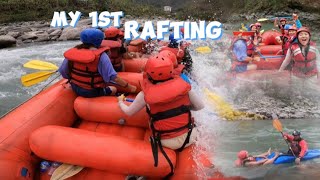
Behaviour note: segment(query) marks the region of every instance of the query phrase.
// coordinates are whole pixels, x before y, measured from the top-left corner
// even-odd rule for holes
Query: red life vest
[[[176,75],[180,75],[185,67],[186,66],[182,64],[178,64],[178,65],[175,69],[174,67],[174,72],[172,72]]]
[[[252,40],[247,40],[247,55],[251,57],[254,51],[254,47],[255,47]]]
[[[85,89],[102,88],[106,86],[104,81],[102,77],[99,73],[98,70],[98,66],[100,59],[101,54],[110,48],[107,47],[103,47],[95,50],[86,49],[82,49],[72,48],[68,50],[64,53],[64,57],[68,60],[69,74],[70,78],[70,82],[75,84]]]
[[[284,39],[283,43],[284,43],[282,47],[283,49],[283,54],[286,55],[288,50],[289,49],[291,44],[292,44],[296,37],[295,36],[291,37],[290,36],[286,36],[282,39]]]
[[[150,126],[153,133],[160,136],[161,138],[166,139],[176,137],[185,133],[189,131],[193,127],[193,123],[191,117],[190,107],[191,103],[189,98],[188,93],[191,89],[191,86],[181,78],[179,76],[175,76],[173,79],[160,83],[156,84],[152,84],[148,79],[145,73],[142,85],[142,89],[144,93],[145,97],[145,101],[148,105],[148,113],[150,117]]]
[[[295,76],[303,78],[312,76],[317,75],[318,71],[317,69],[316,58],[316,49],[314,45],[314,43],[310,42],[309,49],[305,57],[302,53],[301,50],[301,49],[298,44],[299,43],[293,43],[291,47],[291,52],[293,55],[293,59],[294,63],[293,64],[292,71]]]
[[[162,47],[164,48],[161,48],[160,52],[164,50],[168,50],[177,56],[177,59],[178,63],[181,63],[184,56],[184,49],[180,49],[180,52],[178,48]]]
[[[142,52],[142,51],[144,47],[144,46],[147,42],[142,39],[135,39],[137,40],[132,40],[129,44],[128,48],[128,52]]]
[[[105,47],[109,47],[110,49],[108,55],[114,67],[119,66],[121,65],[122,61],[122,56],[120,52],[120,49],[122,45],[121,42],[113,40],[103,40],[101,46]]]

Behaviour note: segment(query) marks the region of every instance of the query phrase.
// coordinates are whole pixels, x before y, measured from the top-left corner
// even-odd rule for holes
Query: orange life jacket
[[[310,42],[309,49],[305,57],[302,53],[301,50],[301,49],[298,44],[299,43],[293,43],[291,47],[291,51],[293,55],[293,59],[294,63],[292,68],[292,72],[295,76],[303,78],[312,76],[317,75],[318,71],[317,69],[316,58],[316,48],[314,44],[315,43]]]
[[[181,63],[184,56],[185,55],[184,50],[185,49],[181,49],[180,52],[178,48],[162,47],[160,52],[164,50],[168,50],[177,56],[177,60],[179,64]]]
[[[191,86],[181,78],[178,76],[171,80],[156,84],[153,84],[148,80],[146,75],[144,75],[142,86],[143,91],[145,96],[145,101],[148,105],[148,113],[150,116],[150,125],[152,132],[161,136],[159,137],[166,139],[176,137],[185,133],[188,132],[193,125],[193,122],[191,122],[190,101],[188,93],[191,89]]]
[[[137,40],[133,40],[128,44],[130,45],[126,48],[128,48],[128,52],[142,52],[142,51],[144,47],[144,46],[147,42],[142,39],[135,39]]]
[[[150,138],[153,156],[155,162],[154,166],[157,167],[158,163],[158,147],[171,167],[171,172],[167,175],[165,179],[173,175],[174,171],[172,170],[174,169],[173,164],[164,150],[161,143],[161,139],[173,138],[183,134],[188,133],[186,138],[182,146],[177,151],[182,151],[185,146],[189,141],[192,130],[194,126],[192,117],[191,116],[190,107],[191,103],[189,98],[188,93],[191,89],[191,86],[181,78],[179,76],[175,76],[173,79],[157,84],[152,84],[148,79],[145,73],[142,84],[142,89],[144,93],[145,97],[145,101],[147,104],[147,111],[150,117],[150,127],[152,132],[152,136]]]
[[[176,75],[180,75],[184,69],[185,67],[186,66],[182,64],[178,64],[178,67],[174,68],[173,74],[174,73]]]
[[[105,47],[109,47],[110,49],[108,54],[112,64],[113,64],[114,68],[116,66],[120,66],[122,62],[122,54],[120,53],[120,49],[122,45],[120,41],[119,39],[119,41],[111,40],[103,40],[101,46]]]
[[[98,66],[100,59],[101,54],[110,48],[107,47],[103,47],[95,50],[86,49],[82,49],[72,48],[68,50],[64,53],[64,57],[68,60],[69,74],[70,78],[70,82],[75,84],[85,89],[102,88],[106,86],[104,81],[102,77],[99,73],[98,70]]]

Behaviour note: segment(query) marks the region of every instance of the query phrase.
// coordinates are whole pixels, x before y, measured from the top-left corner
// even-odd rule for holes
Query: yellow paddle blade
[[[36,69],[39,70],[56,70],[59,68],[56,65],[49,62],[47,62],[39,60],[30,60],[30,61],[24,64],[23,66],[26,68]]]
[[[37,72],[29,74],[23,75],[21,78],[21,82],[24,86],[28,87],[34,85],[47,79],[53,74],[57,72],[55,71],[39,71],[41,72]]]
[[[51,180],[63,180],[73,176],[80,172],[84,167],[80,166],[73,165],[69,164],[62,164],[55,170],[50,179]]]
[[[264,117],[260,115],[246,112],[242,112],[234,109],[231,105],[224,100],[223,99],[223,98],[207,89],[206,87],[204,90],[210,101],[211,102],[213,103],[215,109],[219,116],[228,120],[249,119],[255,119],[253,120],[263,119]]]
[[[202,46],[204,47],[199,47],[195,49],[197,52],[205,54],[207,53],[211,53],[211,51],[210,47],[206,46]]]
[[[260,30],[260,34],[262,35],[263,34],[265,30],[263,29],[264,30]]]
[[[283,128],[282,129],[282,125],[279,119],[278,118],[274,118],[273,121],[273,126],[277,131],[282,132]]]
[[[259,22],[261,22],[266,21],[270,19],[265,18],[261,18],[261,19],[256,20]]]

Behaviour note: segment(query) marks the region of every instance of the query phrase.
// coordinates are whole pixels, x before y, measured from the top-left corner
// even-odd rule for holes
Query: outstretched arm
[[[279,71],[283,71],[288,65],[290,62],[292,58],[291,51],[291,49],[289,48],[286,55],[285,59],[282,63],[280,68]]]

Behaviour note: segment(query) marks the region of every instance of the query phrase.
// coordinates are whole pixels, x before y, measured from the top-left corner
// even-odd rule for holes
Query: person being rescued
[[[234,71],[238,73],[244,72],[250,70],[255,70],[257,69],[257,65],[252,63],[252,61],[260,61],[260,57],[249,57],[248,54],[247,49],[248,51],[247,44],[246,39],[245,39],[240,36],[241,37],[237,37],[231,46],[232,62],[231,72],[232,71]]]
[[[301,158],[303,158],[305,156],[308,149],[308,146],[306,141],[301,137],[301,133],[299,131],[295,130],[294,130],[291,136],[286,133],[283,134],[284,139],[289,142],[290,147],[288,151],[288,154],[293,155],[296,157],[295,162],[296,164],[300,164]]]
[[[115,71],[108,56],[105,52],[110,47],[102,47],[101,44],[104,38],[103,32],[97,29],[84,29],[80,34],[80,39],[83,44],[78,45],[68,50],[64,54],[65,59],[62,64],[58,70],[64,78],[68,79],[70,83],[72,88],[77,95],[90,98],[93,97],[113,95],[116,93],[117,89],[113,86],[107,86],[106,83],[113,82],[120,86],[127,88],[131,92],[136,92],[136,87],[130,84],[119,77]]]
[[[264,165],[272,164],[279,155],[279,152],[275,152],[275,154],[273,158],[269,159],[266,157],[271,154],[271,149],[268,150],[268,151],[262,154],[254,156],[253,155],[249,155],[248,151],[244,150],[239,151],[237,155],[238,158],[235,162],[235,166],[238,167],[254,167]],[[259,160],[256,159],[259,158]]]
[[[122,56],[125,52],[126,54],[126,49],[123,45],[122,40],[123,42],[123,32],[120,30],[114,27],[109,27],[111,28],[106,28],[104,32],[105,34],[105,40],[102,41],[102,46],[106,46],[110,48],[111,49],[107,52],[115,71],[119,72],[124,71],[124,66],[122,60]]]
[[[305,79],[307,78],[314,81],[317,81],[318,74],[317,61],[320,57],[319,52],[316,48],[315,43],[314,43],[310,40],[311,38],[311,34],[308,28],[304,27],[301,27],[297,32],[297,42],[292,43],[288,50],[286,54],[286,56],[280,67],[279,71],[283,71],[288,65],[292,60],[293,62],[292,68],[291,70],[293,75],[299,79]]]

